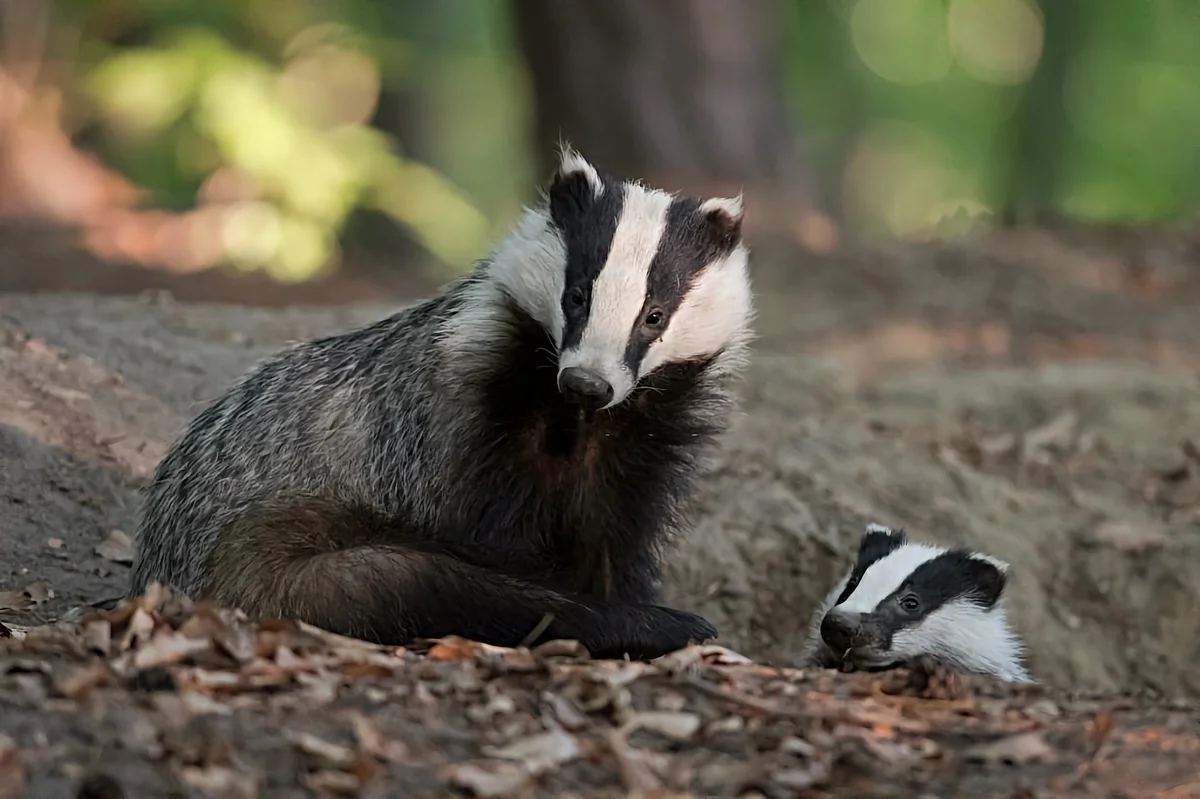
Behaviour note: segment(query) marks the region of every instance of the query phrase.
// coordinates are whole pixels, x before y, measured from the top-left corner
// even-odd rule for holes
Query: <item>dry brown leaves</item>
[[[593,661],[574,642],[553,642],[531,650],[494,647],[453,637],[402,648],[376,646],[284,620],[254,624],[238,613],[181,601],[155,586],[146,596],[71,624],[30,628],[23,640],[0,639],[0,799],[25,796],[26,785],[55,773],[120,782],[121,777],[96,773],[84,750],[73,754],[50,733],[29,732],[54,713],[75,713],[75,724],[92,731],[107,718],[120,752],[162,765],[195,796],[250,798],[282,788],[303,788],[322,796],[436,795],[451,789],[477,796],[793,796],[816,790],[844,796],[916,795],[910,791],[952,795],[985,787],[1002,796],[1040,779],[1052,795],[1083,796],[1136,784],[1174,790],[1200,751],[1200,712],[1193,708],[1137,718],[1101,704],[1081,710],[1036,690],[915,668],[874,676],[767,668],[719,646],[690,647],[653,662]],[[9,734],[4,720],[21,709],[33,715]],[[201,724],[202,719],[225,719],[219,735]],[[158,795],[146,787],[126,787],[126,795]]]

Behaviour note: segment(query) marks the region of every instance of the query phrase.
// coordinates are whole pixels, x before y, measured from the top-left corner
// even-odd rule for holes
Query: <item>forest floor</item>
[[[1195,230],[1107,230],[1078,226],[975,235],[947,243],[852,247],[823,258],[763,246],[756,267],[760,339],[743,391],[745,407],[718,466],[701,488],[695,530],[671,559],[667,589],[672,601],[714,620],[723,646],[686,650],[654,665],[594,662],[560,651],[495,650],[452,640],[396,653],[284,624],[255,627],[212,609],[152,596],[77,625],[50,624],[76,604],[118,595],[127,579],[138,489],[183,421],[256,359],[286,343],[371,320],[429,284],[352,279],[323,288],[325,298],[376,300],[376,306],[256,308],[243,284],[170,282],[174,296],[108,297],[137,285],[50,238],[4,233],[0,269],[0,299],[0,524],[7,552],[0,568],[0,684],[0,797],[404,795],[787,796],[1200,797],[1200,676],[1200,338],[1200,239]],[[914,538],[977,546],[1014,564],[1013,610],[1041,687],[1020,689],[976,679],[946,686],[917,673],[841,675],[789,669],[815,603],[846,567],[863,524],[870,520],[907,527]],[[74,285],[93,294],[28,293]]]

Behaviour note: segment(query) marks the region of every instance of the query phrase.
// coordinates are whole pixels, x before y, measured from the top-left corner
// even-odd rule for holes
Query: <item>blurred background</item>
[[[791,243],[798,254],[827,254],[855,240],[947,237],[982,228],[1069,220],[1108,224],[1173,222],[1191,217],[1200,200],[1200,7],[1190,0],[809,0],[437,0],[2,0],[0,20],[0,290],[84,289],[114,294],[164,286],[183,299],[219,299],[241,303],[336,302],[428,292],[484,255],[545,178],[555,142],[565,137],[607,170],[679,190],[747,193],[752,236]]]

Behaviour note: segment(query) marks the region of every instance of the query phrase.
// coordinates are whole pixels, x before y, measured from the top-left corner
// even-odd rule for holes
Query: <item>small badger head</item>
[[[1031,682],[1023,663],[1023,645],[1010,626],[1003,597],[1010,570],[1007,564],[985,554],[910,542],[904,532],[871,523],[861,539],[856,563],[826,598],[814,616],[804,660],[827,667],[847,666],[854,670],[881,670],[903,665],[920,655],[932,656],[962,670],[990,674],[1014,682]]]
[[[576,152],[564,146],[541,208],[530,209],[490,259],[489,277],[509,299],[544,327],[557,347],[558,387],[563,397],[589,411],[612,408],[626,399],[642,379],[665,364],[710,360],[709,373],[728,371],[741,364],[751,331],[752,295],[747,269],[748,251],[742,240],[742,198],[689,198],[606,177]]]

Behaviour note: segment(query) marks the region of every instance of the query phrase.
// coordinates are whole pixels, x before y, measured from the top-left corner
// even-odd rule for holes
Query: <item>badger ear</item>
[[[604,192],[604,185],[597,170],[576,151],[565,143],[561,143],[559,149],[559,163],[550,184],[548,193],[552,215],[557,219],[561,219],[564,213],[581,211]]]
[[[984,607],[990,608],[996,604],[1006,587],[1009,575],[1008,564],[988,556],[976,554],[972,555],[971,560],[974,566],[972,580],[974,587],[971,594],[977,603]]]
[[[743,196],[740,194],[732,198],[712,198],[700,203],[699,212],[705,220],[712,242],[720,251],[727,252],[733,250],[742,240],[742,225],[744,214]]]

